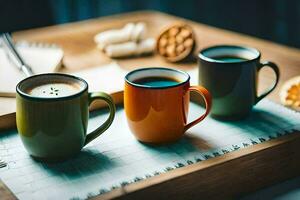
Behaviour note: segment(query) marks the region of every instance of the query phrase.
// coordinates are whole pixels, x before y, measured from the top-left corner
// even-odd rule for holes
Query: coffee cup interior
[[[243,62],[256,59],[260,57],[260,52],[254,48],[238,46],[228,45],[221,45],[219,46],[214,46],[200,51],[199,55],[198,55],[200,59],[210,62],[218,62],[222,63],[235,62]],[[239,60],[237,59],[231,59],[230,61],[226,60],[218,59],[216,58],[224,57],[224,56],[241,58],[243,58]]]
[[[51,99],[55,98],[55,99],[65,97],[73,96],[81,93],[86,90],[88,86],[86,82],[82,79],[71,75],[56,73],[50,73],[46,74],[41,74],[32,76],[23,80],[18,84],[16,89],[18,94],[22,95],[23,97],[43,99]]]
[[[172,87],[180,85],[189,81],[190,80],[190,76],[185,72],[178,70],[167,68],[159,68],[154,67],[152,68],[144,68],[135,70],[129,73],[125,76],[125,81],[131,85],[138,87],[153,88],[161,88],[169,86],[167,85],[163,86],[161,85],[151,86],[139,83],[137,80],[156,77],[154,78],[171,79],[176,80],[176,84],[171,85]]]

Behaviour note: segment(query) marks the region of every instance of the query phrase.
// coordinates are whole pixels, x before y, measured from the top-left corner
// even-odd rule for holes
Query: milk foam
[[[77,93],[81,90],[80,86],[77,84],[58,83],[46,83],[48,84],[39,85],[27,91],[28,94],[35,97],[55,98],[59,97],[63,97],[73,95]]]

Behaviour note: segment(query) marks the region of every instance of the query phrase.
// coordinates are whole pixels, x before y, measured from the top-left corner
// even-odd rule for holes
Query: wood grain
[[[300,75],[300,52],[299,50],[252,37],[216,28],[157,12],[149,11],[145,11],[99,18],[80,22],[41,28],[17,32],[12,34],[15,40],[25,40],[34,42],[53,43],[57,44],[63,48],[65,55],[63,61],[64,68],[61,69],[62,73],[87,68],[93,66],[98,66],[110,63],[112,60],[99,51],[93,41],[93,36],[98,32],[112,28],[119,28],[129,22],[143,21],[148,25],[149,35],[155,37],[165,28],[175,22],[182,21],[187,22],[193,27],[198,44],[196,49],[195,54],[201,49],[210,45],[223,44],[235,44],[251,46],[259,49],[262,53],[262,60],[271,60],[279,65],[281,72],[281,77],[278,88],[268,97],[276,102],[279,102],[278,93],[280,87],[284,81],[296,75]],[[157,55],[126,59],[116,59],[117,63],[122,67],[129,70],[140,67],[153,66],[160,66],[173,67],[183,69],[190,69],[198,66],[195,62],[172,64],[174,63],[168,63]],[[9,120],[15,111],[15,99],[9,98],[0,98],[0,121],[6,122],[0,124],[0,129],[9,128],[16,123]],[[264,88],[271,84],[272,75],[266,71],[260,81],[260,88]]]
[[[1,180],[0,178],[0,199],[3,200],[15,200],[17,199],[9,189]]]
[[[300,134],[292,134],[256,145],[215,158],[188,166],[118,189],[93,199],[203,199],[231,199],[266,186],[300,174],[300,152],[298,148],[300,144]],[[157,12],[146,11],[113,16],[68,24],[17,32],[13,34],[15,40],[26,40],[36,42],[56,43],[64,49],[65,55],[63,62],[64,68],[60,71],[67,72],[109,63],[112,61],[96,49],[92,39],[95,34],[106,29],[122,27],[126,23],[130,22],[143,21],[147,23],[150,36],[155,36],[164,28],[178,21],[186,21],[193,27],[198,43],[196,52],[205,47],[217,44],[236,44],[252,46],[259,49],[262,53],[262,60],[271,60],[280,66],[281,74],[280,87],[283,81],[300,73],[300,51],[292,48],[270,42],[193,22]],[[158,56],[152,56],[130,59],[120,59],[116,60],[123,68],[129,70],[143,66],[163,66],[187,69],[198,67],[195,62],[174,64],[167,63]],[[9,128],[15,126],[15,99],[0,98],[0,129]],[[0,196],[10,200],[15,198],[0,180]],[[272,76],[267,71],[260,82],[261,87],[265,87],[271,82]],[[277,103],[279,87],[268,97]],[[122,103],[122,92],[113,94],[114,100],[118,103]],[[103,104],[97,104],[94,108],[103,106]]]
[[[171,171],[149,179],[136,183],[131,184],[119,189],[103,195],[93,198],[97,200],[110,199],[124,200],[129,199],[172,199],[176,200],[185,199],[235,199],[245,194],[266,186],[272,183],[276,183],[300,174],[299,168],[300,166],[300,153],[299,149],[300,141],[300,131],[290,136],[284,136],[280,138],[259,144],[214,158]]]

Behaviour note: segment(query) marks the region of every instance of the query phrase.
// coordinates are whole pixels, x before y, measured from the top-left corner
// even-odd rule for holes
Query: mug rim
[[[198,54],[198,58],[207,62],[213,63],[230,64],[236,64],[252,62],[254,60],[256,60],[260,58],[261,57],[261,53],[258,49],[251,47],[243,45],[229,45],[225,44],[223,45],[215,45],[202,49]],[[241,49],[253,52],[257,54],[257,56],[251,59],[249,59],[237,62],[231,61],[224,61],[218,60],[205,56],[203,53],[206,51],[214,49],[218,49],[216,48],[232,48]]]
[[[165,89],[177,87],[185,84],[190,81],[190,76],[188,73],[181,70],[169,68],[163,67],[147,67],[145,68],[141,68],[133,70],[126,74],[125,79],[126,83],[127,83],[132,86],[139,88],[148,89]],[[160,70],[171,71],[175,72],[180,73],[186,76],[188,78],[184,81],[178,82],[177,84],[168,86],[151,86],[139,84],[133,82],[128,79],[128,77],[134,73],[141,71],[152,70],[156,70],[156,69]]]
[[[43,101],[56,101],[72,99],[80,96],[85,92],[88,90],[88,83],[83,79],[79,77],[73,75],[61,73],[41,73],[43,74],[39,74],[33,75],[22,80],[17,84],[16,89],[17,94],[18,94],[23,97],[30,100]],[[43,97],[33,96],[28,94],[24,92],[20,89],[20,86],[30,79],[37,77],[39,77],[40,76],[59,76],[66,77],[78,80],[84,84],[84,87],[78,92],[74,94],[66,96],[58,97],[50,97],[52,98],[47,97]]]

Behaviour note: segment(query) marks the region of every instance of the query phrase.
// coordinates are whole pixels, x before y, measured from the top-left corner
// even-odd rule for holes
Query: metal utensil
[[[10,33],[3,33],[1,36],[1,37],[3,41],[3,45],[5,48],[5,49],[9,55],[9,56],[13,56],[13,58],[10,57],[10,59],[15,65],[21,71],[28,77],[34,74],[30,66],[27,65],[23,60],[15,48],[10,35],[8,34]]]
[[[0,158],[0,168],[6,167],[7,165],[7,163],[5,161]]]

